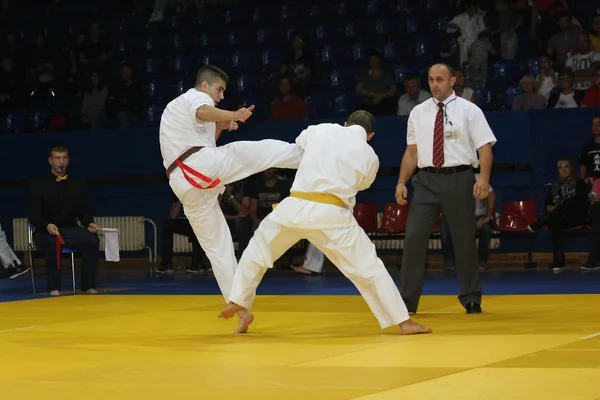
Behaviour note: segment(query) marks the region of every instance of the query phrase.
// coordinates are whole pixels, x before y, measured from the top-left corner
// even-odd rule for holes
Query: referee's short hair
[[[364,128],[367,134],[375,132],[375,125],[376,125],[374,116],[370,112],[363,110],[357,110],[351,114],[347,120],[347,125],[350,126],[354,125],[358,125]]]
[[[211,65],[205,65],[198,71],[196,79],[196,86],[200,86],[202,82],[206,81],[210,85],[220,80],[227,83],[229,79],[228,75],[221,69],[215,66]]]
[[[455,68],[450,65],[450,64],[442,62],[438,63],[437,63],[431,66],[430,69],[435,66],[440,66],[444,67],[449,71],[450,77],[456,76],[455,75]]]

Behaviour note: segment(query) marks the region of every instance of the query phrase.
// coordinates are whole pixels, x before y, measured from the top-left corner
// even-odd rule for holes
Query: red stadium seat
[[[507,202],[503,204],[502,212],[500,218],[500,222],[498,228],[500,231],[513,232],[519,232],[526,231],[528,226],[537,220],[537,205],[535,200],[523,200],[525,201]]]
[[[360,226],[367,232],[376,232],[378,228],[378,204],[373,204],[364,203],[362,204],[356,204],[354,208],[354,216]]]
[[[409,209],[410,208],[408,203],[404,205],[400,205],[396,203],[389,203],[385,206],[381,222],[381,226],[378,231],[380,233],[400,233],[405,231],[406,229],[407,220]]]

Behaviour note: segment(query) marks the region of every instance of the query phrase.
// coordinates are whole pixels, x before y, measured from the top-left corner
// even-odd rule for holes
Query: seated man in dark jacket
[[[82,254],[81,290],[90,294],[97,293],[95,280],[99,246],[99,240],[96,234],[98,227],[93,220],[90,203],[87,196],[84,180],[66,174],[69,163],[68,149],[63,146],[54,146],[50,151],[48,160],[51,167],[51,171],[35,180],[30,187],[29,206],[30,221],[34,227],[34,241],[37,249],[45,253],[47,288],[50,295],[60,295],[61,285],[61,277],[57,262],[57,236],[59,235],[65,240],[63,246],[77,250]],[[83,228],[78,226],[77,219],[82,223]]]
[[[559,270],[565,266],[564,239],[564,230],[586,224],[589,205],[589,201],[588,196],[589,190],[585,182],[576,174],[573,162],[569,158],[565,157],[558,160],[558,177],[548,192],[546,204],[546,213],[537,221],[527,228],[531,231],[536,231],[545,226],[549,228],[553,246],[553,263],[549,266],[553,269]]]

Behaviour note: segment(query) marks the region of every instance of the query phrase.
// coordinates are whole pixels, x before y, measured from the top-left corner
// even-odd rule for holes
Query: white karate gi
[[[352,212],[357,192],[368,188],[374,180],[379,166],[378,157],[366,141],[367,135],[361,126],[342,127],[336,124],[322,124],[308,127],[295,141],[305,151],[291,190],[291,196],[285,199],[262,221],[241,258],[234,279],[233,287],[229,300],[248,309],[252,307],[256,290],[264,274],[283,253],[301,239],[307,239],[326,255],[359,290],[382,328],[393,326],[409,319],[407,309],[394,282],[382,262],[377,256],[375,246],[356,221]],[[298,192],[335,195],[344,202],[345,207],[300,199],[292,196]]]
[[[17,257],[7,241],[6,235],[0,225],[0,267],[4,267],[6,268],[12,266],[16,266],[21,265],[21,261]]]
[[[162,116],[160,127],[160,147],[166,169],[183,153],[194,146],[205,146],[201,150],[185,159],[184,164],[213,180],[220,179],[220,183],[216,187],[208,189],[198,189],[190,184],[179,167],[172,172],[169,181],[171,188],[183,205],[184,212],[209,260],[214,274],[223,295],[227,300],[237,263],[230,231],[218,202],[218,196],[224,192],[224,185],[238,181],[272,167],[281,168],[297,168],[302,156],[302,150],[294,144],[276,140],[240,141],[216,147],[216,123],[200,121],[196,117],[196,110],[204,105],[214,106],[213,100],[206,94],[195,89],[191,89],[169,103]],[[198,179],[192,178],[206,188],[209,184]]]
[[[469,17],[468,12],[463,12],[452,19],[448,24],[454,24],[460,27],[461,31],[461,35],[458,39],[460,61],[461,65],[466,62],[468,62],[468,52],[471,45],[477,41],[479,35],[485,28],[484,17],[480,12],[476,13],[473,17]],[[457,31],[452,28],[448,28],[446,32],[451,33]]]

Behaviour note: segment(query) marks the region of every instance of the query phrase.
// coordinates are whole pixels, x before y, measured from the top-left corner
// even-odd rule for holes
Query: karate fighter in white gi
[[[216,141],[223,130],[237,130],[237,122],[245,122],[252,114],[253,106],[235,111],[226,111],[215,107],[224,98],[228,77],[221,69],[209,65],[202,68],[197,74],[195,86],[169,103],[162,115],[160,126],[160,148],[171,188],[183,205],[185,214],[209,260],[220,289],[226,300],[229,296],[237,263],[230,231],[218,202],[218,196],[224,192],[226,184],[235,182],[272,167],[297,169],[303,152],[297,145],[277,140],[241,141],[217,147]],[[240,322],[236,333],[244,333],[254,317],[246,310],[239,310]]]
[[[256,295],[256,289],[265,273],[283,253],[301,239],[307,239],[326,255],[358,289],[377,319],[382,329],[396,325],[400,326],[401,334],[431,333],[430,329],[411,320],[405,305],[396,286],[381,260],[377,256],[375,246],[353,217],[353,209],[357,192],[369,188],[375,179],[379,166],[378,156],[367,142],[374,135],[375,119],[370,113],[361,110],[352,113],[343,127],[337,124],[321,124],[308,127],[296,139],[296,144],[305,151],[291,189],[290,197],[285,199],[262,221],[241,258],[235,276],[228,304],[219,315],[220,318],[230,318],[237,312],[251,309]]]

